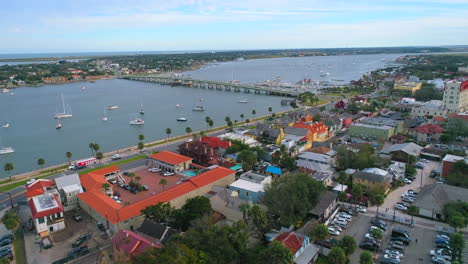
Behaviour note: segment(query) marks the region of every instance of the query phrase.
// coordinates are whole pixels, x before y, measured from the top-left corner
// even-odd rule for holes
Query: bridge
[[[178,86],[182,86],[206,89],[218,90],[223,91],[229,91],[251,93],[273,95],[286,96],[295,97],[302,92],[291,88],[278,87],[274,87],[258,85],[252,85],[236,83],[218,81],[206,80],[200,80],[184,77],[175,77],[156,75],[126,75],[119,78],[124,79],[148,82],[152,82],[165,85]]]

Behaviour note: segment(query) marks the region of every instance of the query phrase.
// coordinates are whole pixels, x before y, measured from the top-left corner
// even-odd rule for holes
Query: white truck
[[[97,162],[96,158],[92,157],[90,158],[88,158],[75,161],[75,162],[68,167],[69,170],[78,170],[84,168],[89,165],[95,164]]]

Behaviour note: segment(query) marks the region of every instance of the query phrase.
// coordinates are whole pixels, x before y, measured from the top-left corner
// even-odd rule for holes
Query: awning
[[[40,232],[39,234],[41,238],[48,237],[49,235],[49,231],[42,231],[44,232]]]

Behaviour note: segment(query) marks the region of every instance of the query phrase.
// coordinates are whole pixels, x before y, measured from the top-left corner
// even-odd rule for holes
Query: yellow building
[[[413,94],[422,87],[422,83],[414,82],[395,82],[394,87],[394,89],[399,90],[411,91],[412,93]]]

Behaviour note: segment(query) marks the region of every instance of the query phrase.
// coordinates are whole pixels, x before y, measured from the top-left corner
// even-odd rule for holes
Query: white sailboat
[[[142,119],[136,118],[138,119],[131,120],[129,123],[129,125],[144,125],[145,121]]]
[[[70,107],[66,101],[62,92],[61,96],[62,102],[63,112],[59,113],[55,113],[54,117],[55,119],[66,118],[72,117],[72,112]]]
[[[184,117],[180,117],[176,119],[177,121],[184,122],[188,120],[188,119]]]
[[[10,123],[6,122],[2,125],[3,128],[7,128],[10,127]]]
[[[1,137],[0,140],[0,155],[3,154],[8,154],[13,153],[16,151],[11,147],[4,146],[2,147]]]
[[[245,99],[242,99],[238,101],[238,103],[242,103],[245,104],[249,102]]]
[[[61,123],[60,118],[57,119],[56,129],[61,129],[62,128],[62,124]]]
[[[114,110],[119,108],[120,107],[115,105],[114,105],[107,106],[107,109],[110,110]]]
[[[81,86],[81,90],[86,90],[86,86]]]
[[[145,113],[143,108],[143,104],[141,102],[140,107],[139,113],[142,115],[144,115],[144,113]]]
[[[106,110],[104,110],[103,114],[102,121],[108,121],[108,118],[106,114]]]

